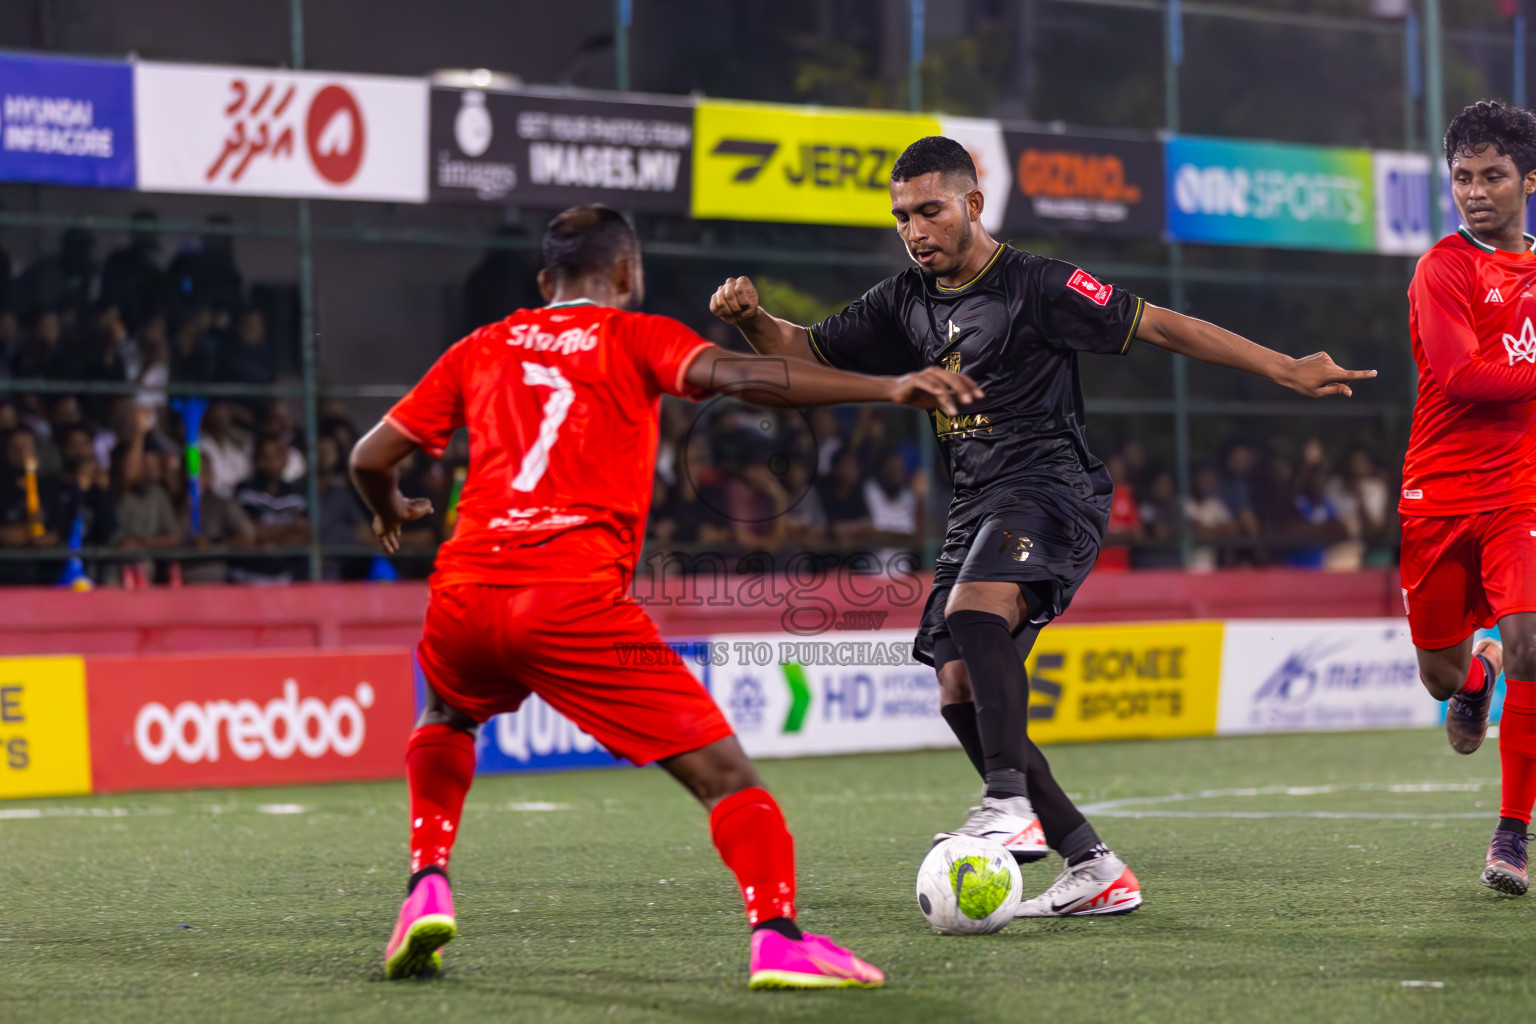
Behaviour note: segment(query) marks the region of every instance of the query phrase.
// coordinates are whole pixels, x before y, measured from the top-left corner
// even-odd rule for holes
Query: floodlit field
[[[736,891],[710,845],[702,813],[657,770],[483,778],[472,792],[454,865],[461,937],[445,949],[446,972],[436,980],[384,983],[379,960],[403,891],[405,784],[397,783],[0,803],[0,1020],[89,1020],[802,1021],[1024,1021],[1467,1020],[1530,1007],[1536,988],[1536,901],[1501,898],[1476,883],[1498,801],[1494,744],[1469,759],[1451,754],[1439,732],[1413,732],[1086,745],[1050,749],[1059,777],[1144,880],[1147,905],[1127,918],[1016,923],[993,937],[940,937],[927,929],[912,900],[912,877],[931,833],[963,813],[974,784],[958,752],[830,758],[764,764],[801,844],[803,924],[848,944],[888,971],[888,987],[876,992],[747,992],[746,936]],[[1024,870],[1031,894],[1050,883],[1055,859]]]

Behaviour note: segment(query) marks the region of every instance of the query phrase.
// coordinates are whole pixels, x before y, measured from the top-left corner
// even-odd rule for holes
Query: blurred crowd
[[[437,544],[450,534],[469,453],[461,435],[440,462],[419,454],[402,469],[402,488],[408,496],[432,498],[435,514],[407,528],[401,555],[387,560],[373,553],[367,514],[347,480],[345,464],[359,433],[347,405],[326,401],[318,409],[313,492],[306,439],[297,407],[269,385],[294,383],[284,345],[274,340],[272,298],[257,303],[236,263],[228,221],[213,216],[202,238],[164,259],[154,214],[141,210],[125,243],[98,260],[93,234],[80,228],[64,231],[58,248],[17,272],[0,248],[0,583],[149,585],[205,582],[282,583],[310,578],[309,545],[319,540],[322,579],[384,579],[426,576]],[[915,566],[935,552],[949,495],[943,472],[923,465],[923,418],[909,410],[868,406],[802,411],[753,409],[728,401],[696,406],[668,399],[663,408],[657,473],[646,541],[652,553],[763,552],[783,565],[796,551],[902,557]],[[1281,439],[1230,442],[1214,461],[1193,467],[1188,500],[1181,500],[1173,470],[1150,464],[1140,442],[1125,443],[1106,462],[1115,483],[1113,518],[1099,569],[1290,565],[1340,570],[1393,564],[1396,549],[1393,478],[1369,449],[1313,436],[1297,447]],[[466,285],[466,305],[487,320],[519,269],[497,263],[477,268]],[[175,383],[230,385],[216,398],[170,398]]]

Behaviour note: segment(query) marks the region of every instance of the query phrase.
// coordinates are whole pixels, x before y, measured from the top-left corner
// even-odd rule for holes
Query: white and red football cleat
[[[1033,899],[1021,902],[1014,917],[1044,918],[1068,916],[1107,915],[1126,914],[1138,908],[1142,902],[1141,888],[1135,875],[1124,862],[1111,851],[1063,871],[1050,888]]]

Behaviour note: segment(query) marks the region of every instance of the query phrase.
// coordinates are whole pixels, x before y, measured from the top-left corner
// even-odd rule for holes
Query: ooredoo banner
[[[1164,174],[1162,147],[1155,141],[1096,139],[1037,133],[1004,132],[1013,169],[1013,193],[1009,198],[1005,230],[1014,235],[1076,231],[1118,236],[1159,237],[1164,227]]]
[[[90,769],[96,791],[255,785],[398,777],[415,714],[410,655],[406,650],[254,653],[237,657],[89,658]]]
[[[1179,241],[1367,252],[1375,248],[1374,180],[1371,153],[1366,150],[1184,137],[1174,138],[1165,143],[1167,231]]]
[[[1221,670],[1219,733],[1294,732],[1433,726],[1441,721],[1441,704],[1428,695],[1419,678],[1416,656],[1406,622],[1400,619],[1372,619],[1351,621],[1317,620],[1236,621],[1225,626],[1227,636]]]
[[[0,54],[0,181],[134,189],[135,185],[133,74],[130,65],[113,62],[50,58]]]
[[[424,202],[427,196],[426,157],[429,88],[423,79],[140,62],[134,66],[134,99],[139,189],[147,191],[212,193],[411,202]]]
[[[605,101],[475,89],[434,88],[431,94],[430,192],[432,202],[479,204],[511,204],[555,208],[599,201],[619,208],[687,215],[691,192],[693,113],[691,101],[672,104]]]

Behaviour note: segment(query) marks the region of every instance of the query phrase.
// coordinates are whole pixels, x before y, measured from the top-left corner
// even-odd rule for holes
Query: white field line
[[[1167,806],[1205,800],[1264,797],[1302,797],[1355,792],[1416,793],[1458,792],[1479,792],[1486,786],[1497,786],[1497,780],[1473,780],[1464,782],[1374,783],[1212,789],[1150,797],[1138,797],[1096,802],[1079,808],[1085,814],[1116,818],[1178,818],[1267,819],[1293,818],[1347,820],[1408,820],[1485,818],[1489,811],[1463,813],[1276,810],[1239,811],[1235,810],[1210,811],[1180,810]]]

